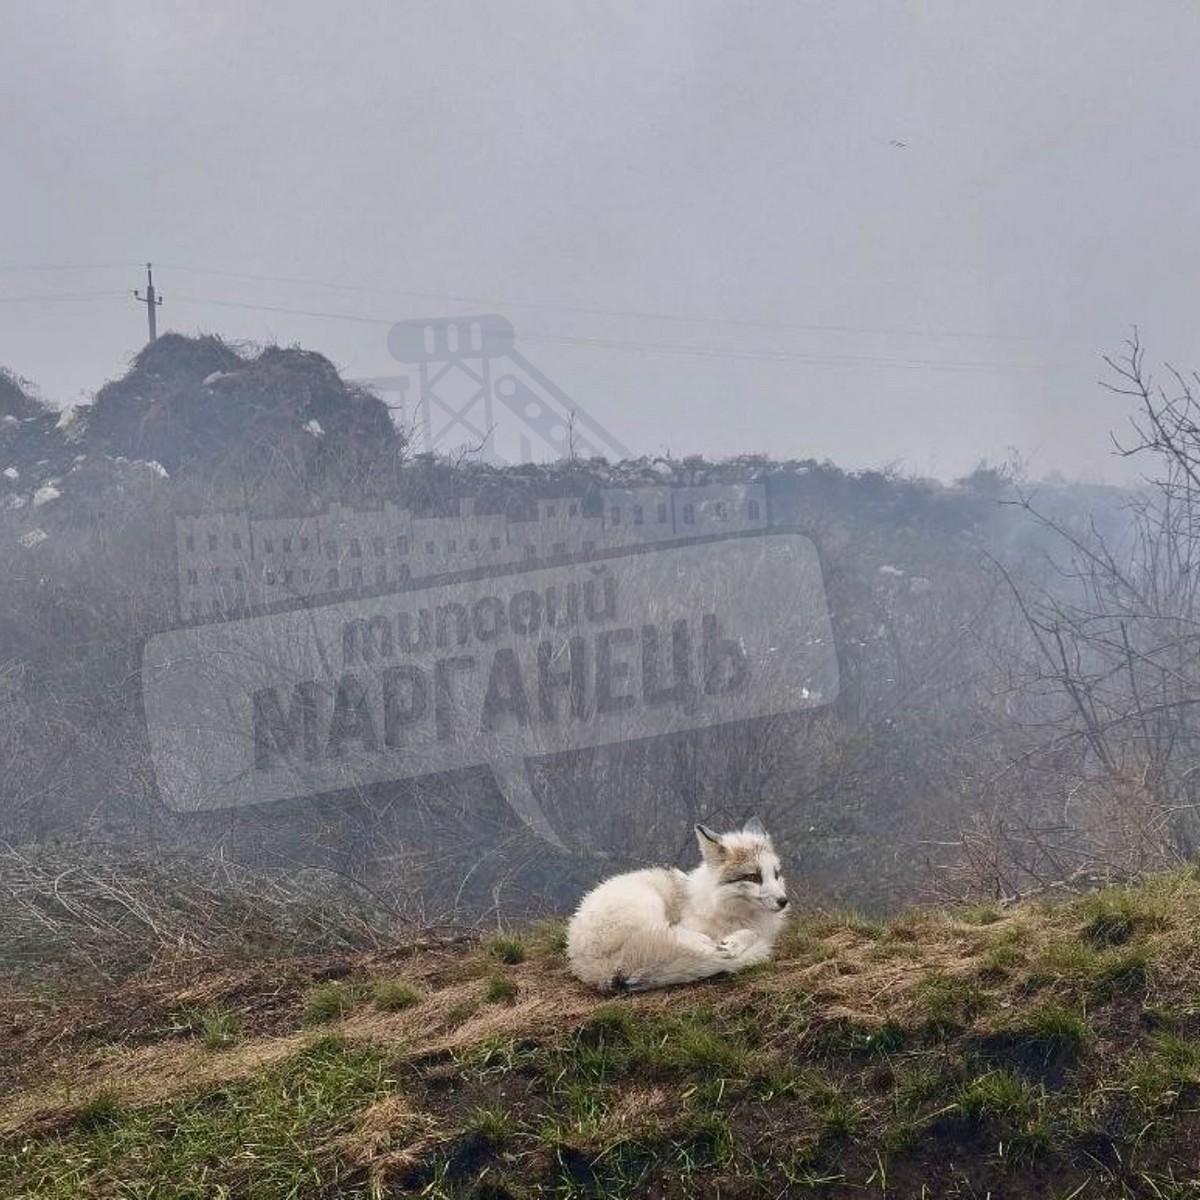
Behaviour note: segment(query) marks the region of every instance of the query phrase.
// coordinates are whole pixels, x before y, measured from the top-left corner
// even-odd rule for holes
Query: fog
[[[1200,16],[1187,2],[1122,8],[1022,2],[1005,5],[728,4],[291,5],[284,11],[240,5],[17,3],[6,7],[0,50],[0,217],[11,234],[0,264],[0,361],[56,404],[75,403],[124,370],[145,339],[145,315],[130,294],[155,262],[162,329],[317,349],[355,379],[394,375],[386,331],[401,318],[495,312],[512,321],[520,349],[634,454],[765,452],[951,478],[1018,451],[1031,474],[1117,480],[1129,473],[1110,453],[1109,430],[1123,428],[1130,406],[1096,385],[1135,323],[1154,358],[1191,367],[1200,239],[1192,213],[1197,171],[1194,65]]]
[[[1194,1196],[1200,828],[1200,382],[1196,4],[776,2],[236,2],[9,0],[0,15],[0,695],[0,1196],[61,1200],[103,1196],[854,1196]]]

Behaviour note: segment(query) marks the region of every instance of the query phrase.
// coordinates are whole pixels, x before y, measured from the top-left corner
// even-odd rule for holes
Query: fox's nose
[[[788,904],[788,897],[779,897],[776,902],[778,909],[783,910]]]

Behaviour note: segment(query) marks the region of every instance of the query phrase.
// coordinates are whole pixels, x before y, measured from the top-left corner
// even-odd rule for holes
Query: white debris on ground
[[[9,466],[3,472],[4,476],[10,480],[15,481],[20,478],[19,472],[15,467]]]
[[[907,577],[907,590],[910,595],[917,596],[927,593],[934,586],[929,578],[921,576]],[[896,581],[906,577],[905,570],[890,564],[886,564],[878,568],[878,573]]]
[[[324,436],[324,431],[318,420],[314,418],[304,424],[302,428],[313,436],[318,437]]]
[[[163,478],[170,478],[168,471],[157,460],[144,460],[144,465]]]
[[[64,408],[55,426],[62,431],[67,441],[72,442],[79,442],[86,430],[86,417],[84,405],[71,405]]]
[[[226,378],[230,377],[235,373],[218,370],[211,373],[203,379],[202,385],[208,387]]]
[[[5,497],[2,503],[3,508],[9,510],[17,510],[23,508],[28,502],[28,497],[16,493],[12,493]]]
[[[32,528],[17,539],[22,546],[30,549],[47,540],[49,535],[43,530],[39,528]]]
[[[52,484],[47,484],[34,491],[32,502],[35,508],[57,499],[61,497],[61,492]]]

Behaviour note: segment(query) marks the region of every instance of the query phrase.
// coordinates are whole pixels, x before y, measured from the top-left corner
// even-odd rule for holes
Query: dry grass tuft
[[[140,1107],[241,1082],[301,1052],[308,1039],[298,1035],[246,1041],[216,1055],[197,1043],[176,1041],[139,1047],[107,1046],[86,1055],[68,1057],[63,1070],[54,1080],[0,1099],[0,1135],[57,1124],[104,1093],[123,1106]]]
[[[432,1115],[415,1108],[405,1096],[393,1095],[368,1107],[357,1115],[352,1129],[337,1139],[338,1147],[350,1162],[369,1169],[373,1179],[380,1180],[411,1169],[437,1142],[438,1123]]]

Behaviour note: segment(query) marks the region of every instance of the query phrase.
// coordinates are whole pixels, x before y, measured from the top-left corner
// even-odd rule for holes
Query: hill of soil
[[[252,354],[213,336],[189,337],[169,332],[144,348],[124,377],[100,388],[92,404],[81,412],[82,440],[89,451],[159,462],[170,474],[187,467],[207,478],[232,466],[262,483],[264,472],[277,486],[286,481],[308,488],[334,486],[354,490],[395,462],[405,444],[384,403],[370,392],[342,379],[334,365],[320,353],[272,345]]]
[[[1187,869],[1133,886],[1050,902],[906,913],[886,924],[812,911],[793,925],[774,963],[740,977],[643,996],[603,998],[584,990],[564,968],[561,923],[486,937],[414,935],[367,951],[282,956],[166,954],[115,980],[28,978],[5,985],[0,1008],[0,1194],[14,1198],[133,1196],[477,1197],[593,1196],[1194,1197],[1200,1078],[1200,881]]]

